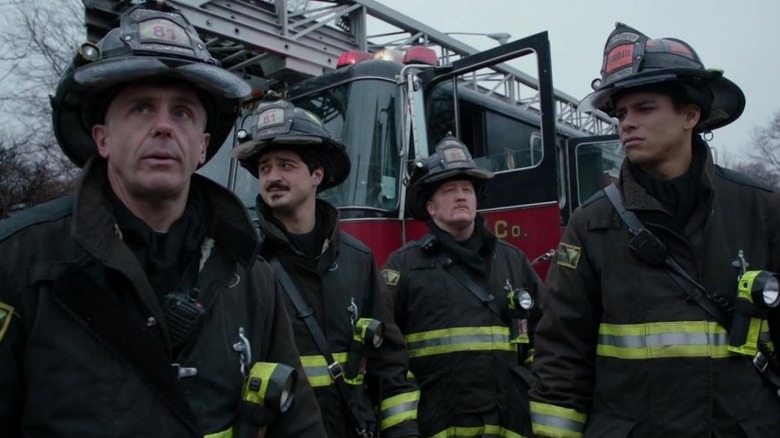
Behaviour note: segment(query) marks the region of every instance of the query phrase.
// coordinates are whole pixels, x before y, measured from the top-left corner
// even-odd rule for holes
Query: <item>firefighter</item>
[[[531,436],[527,392],[533,378],[527,368],[532,360],[533,331],[540,314],[539,299],[543,285],[523,252],[491,234],[486,227],[484,218],[476,212],[477,201],[492,173],[476,166],[466,146],[456,138],[449,136],[440,141],[431,157],[416,162],[408,192],[407,208],[414,218],[427,221],[429,233],[420,240],[412,242],[391,254],[381,273],[386,291],[394,298],[396,320],[405,336],[410,356],[410,369],[420,386],[421,396],[418,414],[421,437],[498,437]]]
[[[601,191],[574,212],[564,234],[548,278],[545,312],[537,330],[534,369],[538,379],[530,394],[534,432],[543,437],[776,437],[780,428],[777,364],[770,346],[778,341],[777,285],[759,281],[750,272],[780,272],[780,198],[771,188],[748,177],[714,164],[710,149],[702,136],[739,118],[746,102],[740,87],[724,77],[722,71],[706,69],[690,44],[674,38],[653,39],[619,22],[606,43],[600,80],[594,81],[594,91],[581,102],[580,109],[600,109],[617,118],[620,139],[626,156],[617,183]],[[746,336],[745,321],[750,321],[750,335]]]
[[[407,380],[408,358],[403,339],[393,319],[389,301],[381,293],[378,274],[371,251],[358,240],[340,230],[338,209],[318,197],[322,191],[338,186],[348,177],[351,165],[344,144],[331,136],[317,116],[270,92],[248,121],[249,129],[238,131],[242,143],[233,151],[243,167],[259,180],[260,187],[256,202],[259,226],[264,239],[261,254],[272,262],[287,297],[285,301],[292,320],[296,344],[308,378],[314,388],[330,438],[367,437],[376,435],[378,429],[385,438],[417,436],[416,409],[419,393],[415,385]]]
[[[254,437],[264,429],[267,437],[325,437],[313,392],[307,382],[296,382],[294,367],[301,368],[286,313],[270,267],[257,261],[259,240],[242,203],[226,189],[193,172],[215,154],[230,133],[242,99],[252,91],[244,81],[220,68],[184,15],[168,3],[156,1],[135,6],[120,16],[120,24],[96,44],[82,45],[52,97],[54,130],[63,152],[83,170],[72,195],[31,209],[3,222],[0,233],[0,428],[3,437],[40,436]],[[244,385],[262,380],[266,386]]]

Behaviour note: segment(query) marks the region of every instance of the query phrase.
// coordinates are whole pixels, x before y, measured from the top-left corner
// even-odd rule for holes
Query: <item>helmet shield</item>
[[[474,183],[478,196],[480,196],[483,183],[495,175],[491,172],[477,166],[466,146],[457,138],[449,136],[443,139],[436,145],[435,152],[424,161],[417,162],[410,178],[410,185],[407,196],[407,209],[414,218],[424,220],[429,217],[427,212],[426,205],[435,188],[446,180],[459,178],[468,179]]]
[[[133,7],[121,15],[119,27],[111,30],[95,45],[87,43],[80,48],[63,75],[52,99],[54,132],[63,151],[76,165],[81,166],[98,151],[91,135],[92,125],[101,122],[110,101],[121,88],[132,82],[154,78],[169,78],[191,84],[198,93],[207,112],[207,131],[211,136],[206,158],[206,162],[217,152],[232,131],[243,99],[251,93],[251,87],[237,76],[219,67],[219,62],[210,55],[194,28],[178,9],[167,2],[147,2]]]
[[[652,91],[654,85],[676,84],[684,95],[685,100],[700,106],[703,116],[696,127],[696,131],[708,131],[730,123],[740,116],[745,106],[744,94],[738,86],[723,76],[722,71],[705,68],[697,53],[690,45],[678,39],[671,38],[651,39],[640,32],[622,23],[617,23],[615,29],[608,38],[604,48],[601,78],[593,81],[594,92],[585,97],[579,104],[579,109],[585,111],[601,110],[614,116],[614,96],[634,90]]]
[[[232,154],[239,160],[240,164],[258,179],[258,162],[263,153],[271,150],[288,149],[315,160],[317,164],[323,167],[324,177],[319,189],[323,190],[337,186],[346,180],[351,168],[351,163],[344,144],[331,136],[319,118],[309,111],[296,107],[289,102],[282,99],[268,102],[261,102],[251,115],[246,119],[244,125],[236,134],[239,142]]]

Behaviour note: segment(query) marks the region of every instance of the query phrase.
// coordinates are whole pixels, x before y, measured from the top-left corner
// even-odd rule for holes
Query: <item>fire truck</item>
[[[370,246],[380,267],[392,251],[424,234],[428,226],[407,216],[405,209],[406,184],[414,161],[426,157],[440,139],[449,134],[457,136],[469,147],[478,164],[496,173],[478,206],[494,234],[524,250],[543,278],[571,211],[616,177],[623,155],[615,134],[615,121],[604,114],[579,112],[576,99],[553,88],[549,41],[546,32],[511,41],[481,52],[442,32],[438,31],[373,0],[345,0],[305,2],[306,9],[296,10],[291,0],[173,0],[202,35],[210,51],[226,68],[249,80],[258,97],[273,89],[322,118],[330,133],[346,143],[352,162],[352,171],[345,183],[320,195],[340,209],[342,229]],[[200,172],[232,189],[253,211],[259,183],[238,166],[226,145]],[[129,2],[121,0],[84,0],[88,38],[94,42],[116,24],[116,19]],[[367,30],[375,25],[392,31],[371,35]],[[245,118],[236,121],[237,130],[245,123]],[[523,64],[523,71],[507,63]]]

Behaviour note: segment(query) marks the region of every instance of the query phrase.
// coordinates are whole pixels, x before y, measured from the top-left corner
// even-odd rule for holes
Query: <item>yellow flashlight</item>
[[[364,343],[366,345],[376,348],[380,347],[384,338],[383,336],[384,326],[382,322],[376,319],[368,318],[359,318],[355,324],[353,337],[356,341]]]
[[[292,404],[297,383],[297,372],[294,368],[284,364],[278,363],[257,362],[252,367],[246,378],[242,394],[243,400],[265,407],[274,412],[283,413],[287,411]]]

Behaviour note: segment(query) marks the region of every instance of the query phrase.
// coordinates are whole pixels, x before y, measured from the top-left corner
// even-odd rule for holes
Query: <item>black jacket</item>
[[[159,301],[138,261],[123,241],[104,190],[107,185],[105,162],[97,157],[86,165],[74,195],[26,211],[0,224],[0,308],[13,309],[0,336],[0,427],[3,437],[37,436],[128,437],[149,436],[172,437],[200,437],[229,429],[234,423],[243,384],[239,353],[233,349],[242,327],[251,347],[253,361],[281,362],[300,368],[287,317],[269,265],[256,261],[257,236],[241,203],[223,188],[196,174],[191,181],[203,194],[212,220],[206,233],[214,247],[203,251],[204,266],[196,278],[209,315],[176,357],[170,352],[169,327]],[[312,391],[304,379],[295,395],[293,407],[269,428],[267,437],[324,437],[321,421]],[[198,373],[181,379],[174,364]]]
[[[680,289],[663,266],[647,265],[628,247],[629,232],[603,192],[573,213],[549,276],[544,315],[538,329],[534,370],[540,378],[531,393],[535,432],[551,436],[567,431],[570,436],[603,437],[760,437],[777,436],[780,426],[780,400],[752,366],[750,357],[733,354],[726,349],[728,338],[726,331]],[[682,228],[664,208],[640,186],[625,161],[618,184],[627,209],[635,212],[648,228],[665,243],[674,257],[696,281],[733,304],[737,289],[737,271],[731,266],[741,249],[751,269],[780,271],[780,198],[777,193],[737,173],[713,165],[707,145],[699,139],[694,145],[705,157],[697,192],[698,200],[686,224]],[[777,345],[778,312],[770,314],[770,322]]]
[[[470,273],[472,279],[493,297],[493,302],[503,315],[499,316],[482,302],[448,271],[451,264],[458,264],[464,272],[471,272],[436,242],[431,234],[422,239],[408,244],[391,255],[383,268],[384,287],[394,300],[397,322],[406,339],[410,357],[410,369],[420,386],[421,396],[418,414],[421,436],[454,436],[458,427],[474,427],[486,436],[514,436],[519,433],[528,436],[530,432],[527,392],[531,379],[526,367],[533,357],[533,332],[541,311],[537,300],[543,292],[541,282],[523,252],[500,239],[486,258],[487,272],[484,278]],[[519,315],[525,321],[527,343],[509,343],[508,294],[509,290],[526,288],[537,301],[536,307]]]
[[[347,385],[361,410],[378,411],[378,421],[383,437],[417,436],[417,403],[419,395],[415,384],[407,380],[408,360],[405,343],[393,319],[390,301],[382,294],[373,256],[369,249],[355,238],[341,231],[338,225],[338,211],[325,201],[317,200],[317,227],[321,227],[325,240],[322,252],[316,261],[306,261],[306,256],[290,242],[281,225],[272,218],[270,210],[258,195],[259,224],[264,237],[261,253],[264,257],[278,259],[313,312],[318,324],[330,344],[330,349],[336,360],[343,362],[353,340],[353,330],[348,309],[354,302],[361,317],[380,319],[385,324],[384,340],[379,349],[368,349],[365,379],[362,385]],[[306,325],[287,296],[287,310],[291,317],[297,347],[320,406],[328,435],[332,438],[345,438],[353,436],[353,426],[344,401],[325,368],[325,360]]]

